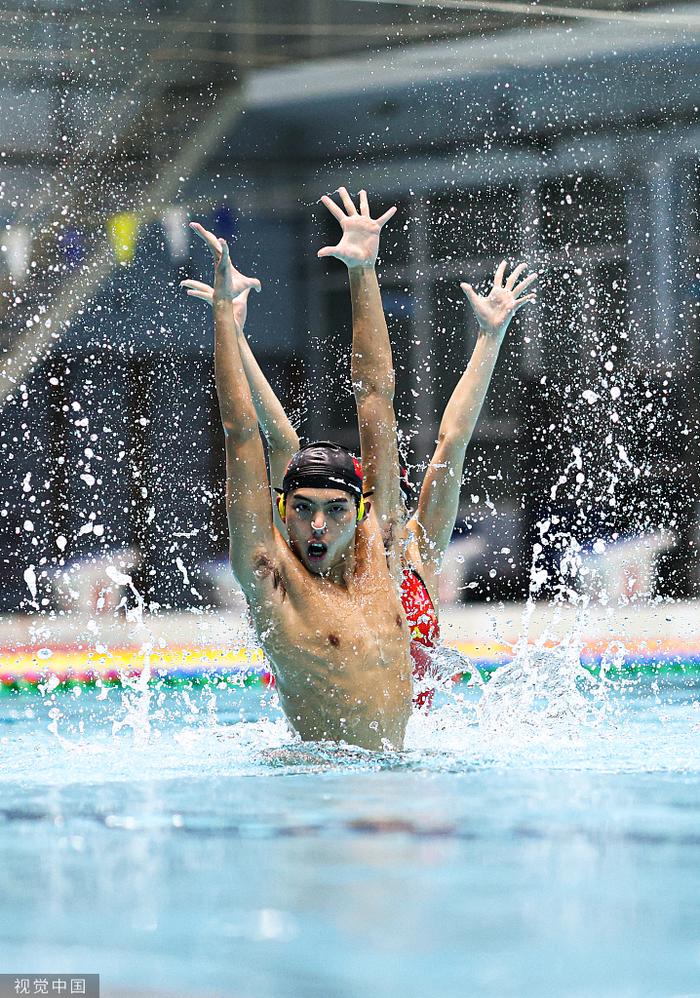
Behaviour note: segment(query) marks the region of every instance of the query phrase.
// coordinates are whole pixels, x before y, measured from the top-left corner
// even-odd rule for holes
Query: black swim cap
[[[285,495],[293,489],[301,487],[336,488],[348,492],[358,500],[362,496],[363,488],[362,472],[360,463],[348,449],[332,441],[314,441],[297,451],[292,458],[286,470],[282,484],[282,493]]]

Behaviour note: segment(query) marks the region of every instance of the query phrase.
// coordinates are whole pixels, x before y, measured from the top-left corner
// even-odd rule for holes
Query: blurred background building
[[[324,435],[357,446],[349,373],[350,309],[344,267],[316,259],[316,249],[337,241],[337,226],[317,200],[340,185],[369,189],[373,208],[400,207],[383,238],[380,277],[394,346],[402,452],[416,484],[433,445],[442,408],[469,358],[476,331],[458,286],[461,279],[485,288],[500,259],[524,260],[541,272],[539,302],[513,322],[469,453],[450,575],[455,600],[522,598],[528,592],[535,542],[550,576],[544,594],[559,588],[558,562],[572,535],[590,561],[638,536],[656,567],[646,590],[665,597],[698,595],[698,385],[700,6],[611,3],[538,9],[524,4],[402,4],[337,0],[241,1],[227,11],[212,3],[91,3],[10,4],[0,12],[5,31],[0,166],[1,249],[0,611],[68,609],[72,601],[105,599],[104,565],[129,572],[147,603],[165,609],[217,604],[227,543],[223,496],[223,445],[213,387],[211,320],[205,305],[185,298],[177,285],[186,276],[209,279],[211,263],[185,226],[194,217],[232,239],[237,263],[264,283],[251,305],[248,329],[256,354],[304,438]],[[86,598],[80,590],[92,564],[99,568]]]

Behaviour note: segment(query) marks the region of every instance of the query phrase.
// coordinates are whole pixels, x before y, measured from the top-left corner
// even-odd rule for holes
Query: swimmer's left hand
[[[341,225],[342,235],[340,242],[334,246],[327,246],[319,250],[317,256],[321,258],[332,256],[340,260],[349,268],[374,267],[378,256],[380,231],[396,212],[396,207],[392,207],[377,219],[371,219],[366,190],[359,191],[360,214],[345,187],[341,187],[337,190],[345,209],[345,213],[329,196],[325,195],[320,199]]]
[[[259,292],[261,283],[257,279],[245,277],[234,267],[230,259],[228,245],[224,239],[218,240],[221,252],[215,268],[215,277],[213,297],[213,304],[223,301],[233,302],[254,288]]]
[[[188,296],[201,300],[212,306],[213,306],[214,288],[206,283],[190,279],[180,281],[180,287],[186,288]],[[232,309],[235,321],[241,330],[244,328],[247,316],[247,309],[248,297],[251,289],[249,287],[232,302]]]
[[[258,293],[262,287],[258,279],[246,277],[231,264],[229,255],[226,269],[230,286],[224,289],[222,285],[221,291],[226,290],[227,295],[232,301],[246,290],[255,289]],[[222,260],[222,251],[225,241],[217,238],[214,234],[207,230],[199,223],[191,222],[190,226],[193,230],[207,245],[214,259],[217,272]],[[226,254],[228,257],[228,250],[226,246]]]
[[[486,296],[478,295],[470,284],[463,282],[460,286],[467,297],[476,317],[481,333],[496,338],[503,337],[514,314],[526,303],[536,301],[536,293],[523,294],[538,278],[538,273],[531,274],[518,282],[519,278],[527,268],[527,264],[523,263],[518,264],[505,281],[506,261],[502,261],[496,271],[492,287]]]

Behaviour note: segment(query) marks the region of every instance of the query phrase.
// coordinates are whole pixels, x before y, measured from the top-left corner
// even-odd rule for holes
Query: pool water
[[[167,994],[245,998],[445,998],[449,996],[680,996],[700,993],[700,683],[694,674],[586,685],[580,676],[555,698],[505,673],[501,686],[460,688],[442,696],[430,718],[413,720],[405,752],[380,755],[330,745],[300,746],[291,738],[269,692],[241,687],[59,693],[0,699],[0,973],[101,973],[103,995],[134,994],[151,989]]]

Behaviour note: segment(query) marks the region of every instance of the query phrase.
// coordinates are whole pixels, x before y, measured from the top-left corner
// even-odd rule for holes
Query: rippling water
[[[559,653],[516,660],[485,686],[459,687],[442,695],[430,717],[412,719],[405,752],[379,755],[329,744],[296,744],[268,692],[249,688],[110,691],[10,697],[0,701],[0,971],[101,973],[105,993],[154,988],[178,994],[305,998],[345,996],[674,995],[700,993],[700,690],[693,675],[600,683],[583,674],[575,655]]]

